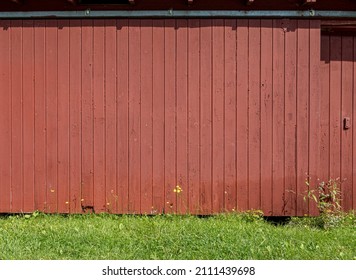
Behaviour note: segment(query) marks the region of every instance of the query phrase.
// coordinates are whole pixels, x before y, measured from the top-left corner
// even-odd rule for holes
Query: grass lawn
[[[36,213],[32,215],[0,217],[0,259],[128,259],[132,260],[139,259],[227,259],[306,259],[328,259],[335,260],[339,259],[356,260],[356,216],[352,214],[346,215],[338,225],[328,229],[318,228],[319,218],[293,218],[287,225],[274,225],[255,215],[243,214],[230,214],[201,218],[193,216],[179,216],[169,215],[148,217],[142,216],[93,215],[47,215]]]

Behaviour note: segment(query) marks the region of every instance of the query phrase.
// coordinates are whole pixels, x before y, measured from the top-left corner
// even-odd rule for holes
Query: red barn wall
[[[320,169],[325,162],[350,166],[355,155],[319,160],[325,156],[321,135],[327,125],[323,109],[328,99],[321,98],[327,93],[320,90],[320,22],[307,20],[187,19],[114,19],[106,20],[0,20],[0,172],[0,212],[30,212],[36,210],[47,212],[75,213],[85,211],[121,213],[182,213],[205,214],[261,208],[266,215],[291,215],[316,214],[315,205],[303,202],[303,196],[307,188],[305,181],[308,174],[312,179],[312,184],[324,174]],[[354,143],[350,130],[335,147],[348,147]],[[355,110],[355,104],[343,99],[344,109]],[[355,200],[346,199],[346,208],[355,208]],[[354,167],[348,167],[345,174],[355,176]],[[330,114],[340,114],[340,106],[330,110]],[[354,185],[348,182],[347,189],[356,194]],[[177,185],[183,190],[175,192]],[[350,93],[344,94],[350,99]]]
[[[341,178],[342,202],[346,210],[356,209],[356,136],[355,132],[356,112],[356,44],[355,33],[341,33],[335,32],[331,34],[323,34],[321,38],[321,118],[321,175],[325,178]],[[350,128],[345,127],[346,118],[349,118]]]

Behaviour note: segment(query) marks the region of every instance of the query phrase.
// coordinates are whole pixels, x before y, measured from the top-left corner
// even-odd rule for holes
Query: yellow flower
[[[178,194],[182,192],[183,191],[181,187],[178,185],[174,188],[173,192]]]

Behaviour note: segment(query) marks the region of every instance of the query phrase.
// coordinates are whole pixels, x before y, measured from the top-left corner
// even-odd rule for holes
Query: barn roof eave
[[[0,19],[31,18],[316,18],[327,18],[329,19],[344,18],[356,19],[356,11],[342,11],[320,10],[312,10],[314,9],[300,11],[298,10],[219,10],[146,10],[92,10],[88,9],[83,11],[28,11],[0,12]]]

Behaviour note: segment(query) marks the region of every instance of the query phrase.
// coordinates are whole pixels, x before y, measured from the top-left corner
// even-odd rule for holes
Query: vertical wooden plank
[[[152,98],[153,94],[152,87],[153,78],[152,74],[153,58],[152,53],[153,49],[152,40],[153,31],[152,26],[152,20],[141,20],[141,72],[141,148],[141,181],[142,201],[141,209],[142,213],[150,214],[153,201],[152,200],[152,177],[153,173],[152,164],[153,156],[152,152],[153,144],[152,140],[153,136],[152,132],[153,127],[152,118],[152,112],[153,108],[152,103],[153,99]]]
[[[354,81],[353,88],[353,116],[352,120],[353,138],[353,180],[352,199],[352,203],[353,201],[352,208],[356,210],[356,83],[356,39],[354,35],[353,37],[353,44],[354,42],[353,51],[353,83]]]
[[[272,130],[272,114],[273,110],[272,103],[273,99],[272,68],[273,49],[272,48],[272,20],[261,20],[261,98],[261,154],[261,207],[265,215],[272,215],[272,141],[273,137]]]
[[[82,161],[81,163],[82,155],[82,150],[81,146],[82,132],[81,122],[82,114],[82,38],[82,24],[81,20],[70,20],[69,34],[70,32],[69,59],[69,110],[70,120],[69,118],[70,134],[69,168],[70,186],[69,200],[68,202],[71,213],[78,213],[82,211],[81,206],[82,176],[81,177]]]
[[[296,214],[296,169],[296,124],[297,116],[296,105],[297,99],[296,90],[297,86],[296,82],[297,50],[297,35],[296,30],[297,24],[296,20],[290,20],[288,24],[289,32],[286,32],[285,39],[285,117],[285,160],[284,167],[285,171],[284,188],[284,192],[285,208],[283,214],[288,216]]]
[[[200,59],[199,54],[200,46],[200,30],[199,32],[200,23],[198,19],[190,19],[188,22],[188,75],[189,79],[188,84],[188,159],[189,201],[189,210],[191,214],[197,214],[201,212],[200,191],[200,162],[199,157],[200,149],[199,145],[200,123],[200,91],[199,78],[200,74],[199,70],[200,66]]]
[[[309,165],[308,161],[309,147],[309,72],[309,21],[305,20],[298,20],[297,41],[297,97],[297,158],[297,215],[301,216],[308,213],[308,205],[303,199],[308,189],[305,181],[309,174]]]
[[[32,20],[23,21],[23,85],[24,83],[23,92],[23,147],[24,185],[23,193],[24,197],[24,203],[23,212],[30,212],[34,211],[34,123],[34,57],[34,31],[33,27],[34,23]]]
[[[129,213],[140,213],[140,206],[141,198],[140,187],[141,182],[140,173],[140,118],[141,110],[140,106],[141,98],[140,69],[140,50],[141,46],[140,33],[140,20],[129,20],[129,69],[128,67],[129,75]]]
[[[6,20],[2,20],[0,23],[0,84],[1,91],[0,100],[0,132],[0,187],[0,212],[10,212],[11,207],[10,203],[11,195],[11,122],[11,85],[10,81],[11,77],[11,62],[10,25],[10,21]]]
[[[128,127],[128,66],[128,51],[129,53],[128,44],[128,20],[124,19],[117,20],[117,93],[117,134],[117,150],[118,154],[117,161],[117,170],[118,176],[117,180],[118,184],[118,213],[128,213],[128,190],[129,186],[128,177],[129,179],[128,170]]]
[[[46,20],[46,55],[45,59],[46,63],[45,83],[46,95],[46,127],[47,135],[46,139],[47,149],[46,159],[47,169],[47,182],[46,186],[47,190],[47,212],[52,213],[57,212],[58,208],[57,202],[58,196],[58,179],[57,175],[58,149],[58,92],[58,47],[58,24],[57,20]]]
[[[349,36],[342,36],[342,63],[341,67],[342,71],[342,81],[341,104],[342,108],[341,111],[342,123],[346,117],[352,119],[353,84],[353,37]],[[341,186],[343,210],[348,211],[352,209],[352,186],[353,182],[352,165],[352,150],[352,129],[343,129],[341,135],[341,179],[344,181]]]
[[[237,150],[237,207],[239,211],[243,211],[249,209],[248,198],[249,197],[248,190],[248,124],[248,20],[242,19],[237,20],[237,104],[236,108],[238,108],[237,113],[237,144],[236,142]]]
[[[69,158],[70,160],[69,150],[70,142],[69,137],[70,99],[69,90],[70,86],[69,77],[70,72],[69,70],[70,64],[69,47],[69,20],[60,20],[58,23],[58,94],[58,211],[61,213],[69,213],[69,188],[70,184],[69,173]]]
[[[164,20],[154,20],[153,23],[153,77],[153,198],[152,213],[160,213],[164,212],[166,202],[164,200],[164,168],[165,164],[164,159],[164,74]]]
[[[212,20],[209,19],[199,21],[201,30],[200,35],[201,46],[200,75],[200,96],[201,94],[200,103],[200,116],[201,122],[200,131],[201,153],[200,151],[201,173],[200,177],[201,191],[201,204],[202,212],[208,214],[212,213]]]
[[[182,213],[187,213],[188,209],[187,207],[188,195],[188,141],[188,126],[187,128],[188,120],[187,116],[188,112],[187,86],[188,87],[188,39],[188,19],[177,19],[177,29],[176,33],[177,39],[177,56],[176,60],[177,66],[176,80],[177,86],[176,90],[177,106],[177,173],[177,185],[182,189],[181,193],[177,194],[177,212]]]
[[[330,54],[330,177],[335,179],[339,177],[341,179],[340,168],[341,156],[340,152],[341,148],[341,124],[342,122],[340,112],[341,114],[341,61],[342,57],[341,50],[341,36],[330,36],[330,49],[333,50]]]
[[[224,192],[225,198],[225,203],[224,207],[226,211],[235,211],[237,206],[236,199],[236,148],[236,112],[237,110],[236,103],[236,44],[237,40],[236,35],[236,20],[225,20],[225,87],[225,142],[225,180],[225,188]]]
[[[165,146],[165,160],[164,158],[165,166],[165,199],[167,206],[167,212],[176,211],[175,198],[174,190],[176,186],[176,133],[175,117],[176,113],[175,95],[176,93],[176,81],[175,77],[176,65],[175,57],[176,53],[175,26],[175,20],[167,19],[165,22],[165,45],[164,49],[165,59],[165,81],[164,79],[165,93],[164,103],[165,108],[164,112],[165,128],[164,132]]]
[[[105,22],[105,58],[104,56],[105,64],[105,117],[105,139],[106,143],[105,148],[105,165],[106,187],[105,185],[106,193],[106,210],[110,213],[118,213],[118,194],[116,177],[117,169],[117,115],[116,104],[117,100],[116,95],[117,87],[116,83],[117,67],[117,49],[116,20],[108,19]]]
[[[283,20],[273,20],[273,51],[274,55],[273,60],[273,215],[283,215],[285,206],[284,201],[284,162],[285,158],[284,151],[285,153],[284,132],[284,114],[285,110],[284,105],[284,78],[285,52],[284,45],[285,41],[284,24]]]
[[[224,79],[225,75],[224,70],[224,21],[219,19],[213,19],[213,45],[212,50],[213,64],[213,75],[212,79],[213,83],[212,88],[213,115],[212,119],[213,127],[213,137],[212,141],[213,151],[213,177],[212,179],[213,187],[212,191],[213,195],[213,212],[217,213],[223,211],[224,201],[224,140],[225,136],[224,131],[224,118],[225,114],[224,101],[225,94],[224,90]]]
[[[23,102],[23,78],[22,73],[23,69],[23,65],[22,26],[22,21],[16,20],[11,21],[11,91],[11,121],[11,153],[12,157],[11,164],[11,175],[12,179],[11,190],[11,211],[15,213],[23,212],[23,163],[22,159],[23,147],[23,112],[22,108]]]
[[[314,179],[320,177],[320,76],[319,72],[320,66],[320,21],[316,20],[311,20],[310,23],[310,150],[309,159],[310,161],[309,166],[311,175]],[[314,203],[309,204],[310,214],[314,215],[318,214],[316,204]],[[318,183],[312,181],[315,185]]]
[[[249,168],[248,166],[249,174],[249,208],[254,209],[260,209],[261,201],[260,176],[261,168],[260,163],[261,127],[260,88],[260,57],[261,47],[260,20],[249,20],[249,38],[248,42],[249,46],[248,56],[249,60],[248,71],[248,94],[249,92],[248,101],[248,135],[249,145],[248,149],[249,153]]]
[[[84,211],[93,211],[94,203],[94,133],[93,124],[94,120],[93,109],[93,34],[93,20],[83,20],[82,23],[82,68],[82,128],[82,170],[82,190],[81,205]]]
[[[105,38],[104,33],[104,20],[98,20],[93,21],[93,95],[94,139],[94,152],[93,156],[94,164],[94,208],[97,213],[105,211],[106,205],[105,178],[106,180],[105,171],[105,128],[106,124],[104,102],[105,104],[104,77],[104,73],[105,69],[104,62],[105,55],[104,54],[105,49],[104,42]]]
[[[329,75],[330,57],[330,46],[329,35],[321,35],[321,58],[320,65],[321,85],[320,83],[321,91],[321,101],[320,99],[321,113],[320,123],[321,129],[321,136],[320,143],[321,147],[320,158],[320,178],[324,181],[329,179],[329,169],[330,165],[329,160],[330,156],[329,147],[329,128],[330,118],[329,114],[330,112],[329,108],[330,104],[330,90],[329,85],[330,79]]]
[[[45,21],[36,21],[34,29],[35,29],[35,209],[41,211],[46,211],[46,133],[46,118],[45,71],[45,58],[46,54],[45,41]]]

